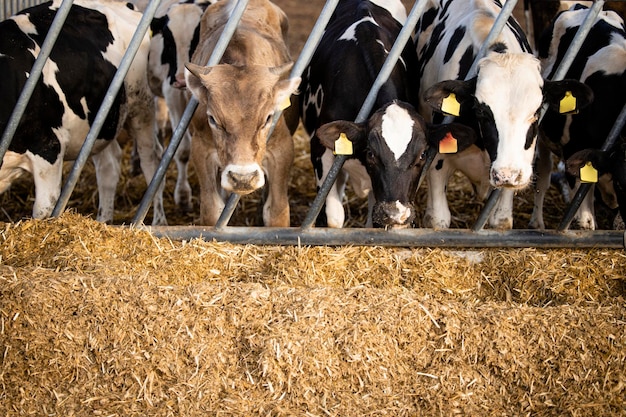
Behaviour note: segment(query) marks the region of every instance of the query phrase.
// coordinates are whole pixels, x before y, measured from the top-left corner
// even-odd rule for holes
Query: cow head
[[[242,194],[247,194],[260,188],[266,183],[262,166],[268,138],[274,114],[282,109],[285,102],[297,88],[301,78],[282,79],[292,67],[291,63],[276,67],[267,67],[258,65],[238,66],[223,64],[205,68],[188,62],[186,76],[187,86],[205,110],[209,128],[216,147],[222,171],[221,184],[226,191]]]
[[[374,227],[401,228],[411,226],[415,217],[415,209],[413,203],[416,195],[419,178],[424,166],[426,152],[429,146],[437,146],[441,140],[452,135],[457,141],[459,150],[463,150],[475,142],[475,134],[472,129],[456,123],[440,125],[427,125],[422,118],[410,104],[398,101],[394,101],[387,104],[374,113],[367,122],[359,123],[344,121],[334,121],[321,126],[316,130],[315,134],[323,145],[334,150],[336,141],[343,132],[352,143],[353,151],[352,157],[358,158],[364,165],[371,179],[375,202],[372,217]]]
[[[593,98],[591,90],[583,84],[572,80],[553,82],[543,80],[540,74],[540,64],[536,58],[526,53],[503,53],[492,51],[479,62],[477,77],[467,81],[453,80],[440,82],[429,88],[425,93],[425,99],[436,111],[445,112],[444,102],[453,92],[460,104],[459,121],[477,127],[483,145],[491,158],[490,182],[493,187],[522,188],[529,184],[533,173],[533,161],[538,130],[538,119],[544,102],[554,109],[559,110],[559,104],[568,91],[577,99],[577,108],[581,108],[590,103]]]

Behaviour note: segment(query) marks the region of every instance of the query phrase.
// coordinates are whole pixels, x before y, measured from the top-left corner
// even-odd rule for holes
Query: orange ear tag
[[[566,114],[570,113],[577,112],[577,104],[576,106],[577,101],[575,96],[573,95],[571,91],[566,91],[564,96],[561,100],[559,104],[559,112],[562,114]]]
[[[456,97],[455,93],[451,93],[442,100],[441,109],[442,112],[453,116],[459,116],[460,112],[460,104]]]
[[[457,139],[453,137],[449,131],[444,138],[440,140],[439,145],[439,153],[444,154],[450,154],[458,152],[458,146]]]
[[[584,166],[580,168],[580,178],[581,182],[586,183],[598,183],[598,172],[593,166],[591,162],[587,162]]]
[[[353,155],[353,148],[352,143],[347,137],[344,133],[340,133],[339,138],[335,141],[334,146],[335,147],[334,154],[337,155]]]

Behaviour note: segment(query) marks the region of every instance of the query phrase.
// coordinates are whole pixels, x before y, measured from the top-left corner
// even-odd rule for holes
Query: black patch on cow
[[[502,42],[497,42],[490,46],[490,50],[495,52],[498,53],[502,54],[506,53],[508,49],[506,44],[505,44]]]
[[[447,47],[444,58],[444,64],[448,62],[451,58],[456,50],[457,47],[464,37],[466,32],[466,27],[462,26],[456,29],[453,34]]]
[[[437,170],[441,170],[443,167],[444,160],[443,159],[439,159],[436,164],[435,169]]]
[[[476,102],[474,106],[474,111],[478,125],[479,135],[492,161],[497,160],[497,147],[499,139],[499,135],[493,114],[493,113],[490,107],[484,103]]]
[[[475,58],[474,49],[472,45],[469,45],[461,57],[459,61],[459,71],[457,75],[457,79],[462,80],[466,78],[473,63]]]
[[[49,58],[58,66],[56,79],[72,111],[91,125],[116,70],[115,66],[103,58],[102,54],[113,41],[113,34],[109,31],[106,16],[97,11],[73,5]],[[38,33],[30,38],[24,34],[13,20],[0,23],[0,54],[12,57],[0,60],[4,80],[0,85],[0,95],[2,99],[1,123],[6,125],[7,109],[12,109],[25,82],[24,73],[30,72],[34,58],[29,50],[34,48],[34,42],[41,46],[57,11],[50,8],[51,2],[27,9],[19,13],[26,14]],[[28,150],[53,163],[59,155],[60,145],[52,129],[62,126],[63,106],[57,94],[51,87],[47,87],[40,78],[18,129],[9,149],[21,153]],[[99,135],[103,139],[113,139],[117,133],[121,104],[126,100],[123,86],[116,98]],[[83,99],[88,111],[86,115],[82,103]]]

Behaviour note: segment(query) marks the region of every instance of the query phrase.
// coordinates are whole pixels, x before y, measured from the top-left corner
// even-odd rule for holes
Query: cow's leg
[[[505,230],[512,229],[513,223],[513,203],[515,190],[511,189],[502,189],[496,205],[491,214],[489,221],[489,225],[493,228],[501,230]]]
[[[117,141],[114,140],[100,152],[92,156],[95,167],[98,190],[99,204],[97,220],[106,223],[112,223],[114,214],[114,204],[116,189],[120,177],[121,169],[121,165],[122,151]]]
[[[595,187],[593,183],[592,185],[587,193],[581,204],[574,217],[574,221],[578,228],[584,230],[595,230],[596,226],[594,208],[594,195]],[[580,183],[578,180],[572,194],[572,195],[577,192]]]
[[[62,184],[62,179],[63,157],[61,153],[54,164],[50,164],[38,156],[32,156],[32,170],[35,188],[35,201],[33,207],[32,218],[39,219],[47,218],[51,215],[60,195]]]
[[[343,169],[338,172],[335,182],[331,188],[326,198],[325,211],[327,219],[327,226],[333,228],[342,228],[345,220],[345,212],[343,206],[343,199],[347,180],[347,176]],[[324,182],[333,163],[335,158],[331,150],[326,150],[321,158],[322,164],[322,176],[317,183],[319,189]]]
[[[150,183],[159,165],[163,151],[163,149],[157,138],[156,131],[156,125],[154,119],[154,101],[147,103],[151,110],[143,113],[144,117],[141,112],[137,112],[137,117],[131,117],[128,124],[131,136],[135,139],[140,160],[140,165],[147,183]],[[167,222],[163,205],[163,192],[166,181],[162,181],[155,194],[153,200],[153,216],[152,225],[166,225]],[[146,118],[145,114],[151,115]]]
[[[191,158],[198,180],[200,188],[200,218],[199,223],[203,225],[214,226],[217,222],[225,206],[225,201],[221,194],[221,190],[219,176],[219,162],[217,153],[215,149],[211,147],[203,140],[202,133],[197,135],[193,135],[191,143]]]
[[[451,215],[447,200],[446,189],[448,180],[454,171],[452,164],[447,161],[445,157],[440,156],[435,159],[428,172],[428,183],[427,206],[423,221],[425,226],[437,229],[442,229],[449,228],[451,220]]]
[[[174,194],[175,202],[184,213],[191,212],[193,208],[192,203],[192,193],[188,178],[188,165],[190,156],[191,142],[190,132],[186,130],[182,137],[174,158],[177,166],[177,179]],[[182,117],[183,112],[186,107],[186,100],[183,91],[169,87],[171,88],[164,89],[164,95],[168,106],[171,124],[173,129],[176,129]]]
[[[276,129],[283,128],[285,132],[275,133],[270,141],[276,140],[280,147],[276,148],[268,149],[264,163],[264,167],[268,175],[268,197],[263,209],[263,220],[265,226],[276,227],[288,227],[290,224],[290,211],[288,197],[288,187],[290,172],[294,157],[294,151],[293,142],[285,126],[277,126]],[[276,136],[281,133],[284,136]],[[278,139],[283,139],[279,143]]]
[[[535,170],[536,176],[534,188],[534,206],[529,224],[529,228],[534,229],[545,230],[545,225],[543,215],[543,205],[546,193],[550,185],[550,181],[552,168],[552,162],[551,153],[547,146],[539,139],[537,146],[537,153],[535,161]]]

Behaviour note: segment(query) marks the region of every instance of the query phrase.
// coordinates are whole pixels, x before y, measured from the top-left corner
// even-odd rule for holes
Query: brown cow
[[[285,37],[288,25],[286,13],[268,0],[251,0],[248,5],[219,65],[205,67],[237,0],[226,0],[215,3],[208,8],[202,18],[200,41],[185,74],[187,86],[200,103],[189,126],[192,136],[191,156],[200,184],[201,224],[215,225],[223,209],[225,194],[232,192],[242,195],[250,193],[264,186],[267,174],[268,196],[263,211],[263,221],[266,226],[289,226],[289,207],[287,192],[290,168],[294,157],[293,141],[285,119],[281,117],[269,141],[267,139],[274,113],[280,110],[299,85],[300,78],[285,79],[292,65]]]

